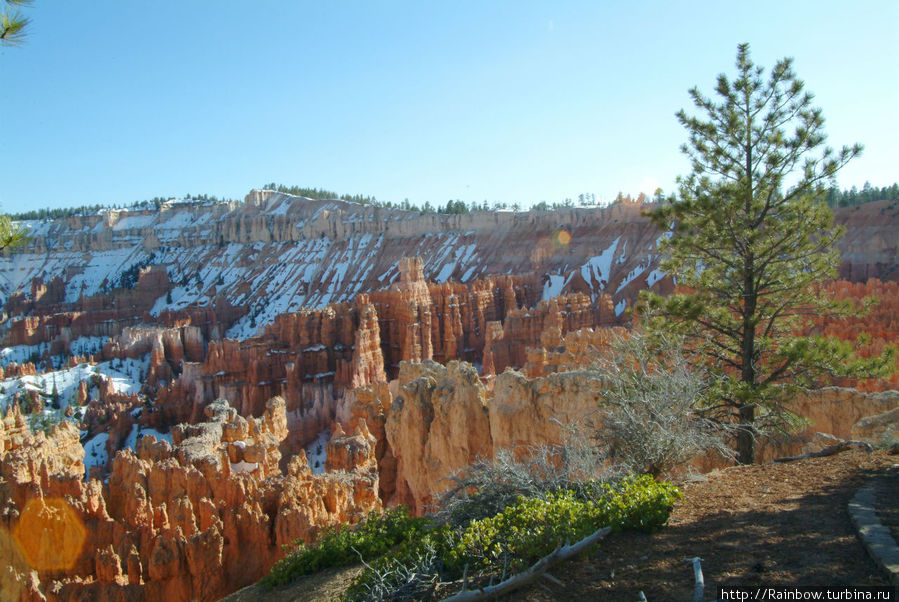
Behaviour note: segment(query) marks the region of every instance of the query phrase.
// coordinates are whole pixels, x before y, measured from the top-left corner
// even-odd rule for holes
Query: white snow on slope
[[[0,349],[0,366],[5,367],[14,362],[19,364],[30,362],[40,361],[44,354],[50,347],[49,343],[44,342],[36,345],[18,345]],[[70,353],[58,357],[52,358],[56,366],[62,365],[67,357],[81,355],[85,356],[99,353],[106,341],[107,337],[80,337],[70,341]]]
[[[545,301],[559,296],[561,293],[565,284],[565,279],[563,275],[550,274],[546,276],[548,279],[544,286],[541,300]]]
[[[668,274],[660,269],[655,269],[651,271],[646,280],[647,286],[651,287],[664,278]]]
[[[105,432],[98,434],[83,444],[85,453],[84,459],[85,471],[85,481],[89,478],[91,467],[96,466],[104,468],[108,460],[108,454],[106,448],[106,444],[109,438],[109,434]]]
[[[8,404],[17,393],[24,393],[28,391],[37,391],[47,407],[51,410],[55,388],[59,407],[53,409],[64,410],[71,403],[75,403],[79,382],[87,381],[90,395],[92,387],[96,392],[95,378],[103,377],[111,382],[113,391],[127,394],[138,393],[142,385],[142,380],[149,366],[149,353],[139,360],[132,359],[114,360],[93,365],[82,363],[73,367],[40,374],[6,378],[0,382],[0,409],[5,410]]]
[[[313,474],[323,474],[325,471],[325,466],[327,458],[326,445],[330,438],[330,430],[323,430],[313,442],[308,445],[305,449],[309,466]]]
[[[164,440],[171,444],[173,443],[172,432],[162,433],[155,429],[147,427],[143,427],[138,424],[134,424],[123,445],[123,449],[125,448],[133,450],[136,450],[137,443],[143,436],[152,435],[158,440]]]
[[[629,284],[635,280],[640,276],[648,269],[649,265],[644,263],[642,263],[631,270],[620,283],[616,290],[616,294],[620,292]]]
[[[123,214],[126,216],[119,219],[112,228],[114,231],[120,231],[130,229],[139,229],[144,228],[152,224],[156,217],[155,215],[131,215]]]
[[[581,274],[584,280],[592,286],[595,282],[599,284],[599,290],[603,290],[607,285],[611,272],[611,268],[616,250],[621,237],[620,235],[613,241],[611,245],[600,254],[589,259],[581,268]],[[595,298],[597,292],[594,288],[593,297]]]

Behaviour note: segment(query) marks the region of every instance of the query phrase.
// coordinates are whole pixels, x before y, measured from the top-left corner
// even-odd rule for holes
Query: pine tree
[[[21,6],[30,4],[30,0],[3,0],[3,4],[7,5],[0,9],[0,46],[16,46],[23,43],[26,33],[26,29],[30,20],[13,7]],[[21,246],[27,239],[26,232],[21,225],[13,223],[8,216],[0,215],[0,251]]]
[[[51,403],[52,407],[56,409],[60,409],[60,397],[55,377],[55,374],[53,380],[53,385],[51,395]]]
[[[32,0],[4,0],[4,3],[9,6],[0,9],[0,45],[7,46],[16,46],[23,43],[26,33],[26,29],[30,20],[13,7],[21,6],[30,4]]]
[[[21,224],[15,223],[6,215],[0,215],[0,251],[18,247],[25,243],[27,239],[27,235],[26,231]]]
[[[876,370],[881,365],[853,363],[852,346],[830,338],[797,336],[811,312],[838,310],[815,294],[814,284],[835,277],[840,257],[834,244],[844,231],[832,225],[832,214],[824,202],[825,188],[839,169],[863,150],[859,144],[836,151],[825,146],[822,111],[812,105],[813,97],[793,72],[791,58],[779,61],[765,80],[763,69],[751,63],[748,43],[738,46],[736,80],[718,75],[715,99],[704,97],[696,87],[689,91],[700,116],[691,116],[682,110],[676,116],[688,132],[688,142],[680,149],[691,159],[692,173],[679,179],[679,198],[670,200],[650,214],[657,225],[666,229],[673,226],[672,236],[661,245],[668,258],[662,264],[687,291],[665,298],[646,293],[643,308],[656,315],[655,326],[687,333],[697,354],[720,375],[715,401],[706,410],[712,418],[736,425],[736,447],[740,463],[754,462],[756,434],[775,428],[789,428],[792,417],[783,404],[801,388],[811,385],[823,372],[842,373]]]

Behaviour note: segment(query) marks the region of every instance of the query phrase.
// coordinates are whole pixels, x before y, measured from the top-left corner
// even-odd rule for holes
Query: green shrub
[[[405,541],[383,556],[367,564],[345,596],[345,600],[422,599],[438,580],[457,579],[467,566],[472,573],[500,573],[508,560],[508,570],[520,570],[553,551],[558,545],[580,540],[604,526],[611,526],[615,531],[630,529],[652,532],[664,525],[676,500],[682,495],[671,483],[656,481],[648,475],[624,478],[614,485],[603,483],[585,483],[577,491],[569,489],[548,493],[543,497],[519,497],[515,503],[493,516],[472,521],[467,526],[454,528],[446,525]]]
[[[680,492],[670,484],[657,482],[648,475],[625,478],[616,485],[602,484],[597,486],[594,499],[583,499],[570,489],[548,494],[545,499],[535,498],[520,498],[518,502],[492,517],[473,521],[465,530],[445,560],[448,568],[459,570],[467,564],[482,569],[494,569],[502,566],[507,557],[515,569],[528,565],[567,541],[573,542],[582,539],[603,526],[611,526],[614,530],[633,529],[648,532],[653,532],[665,523]]]
[[[345,527],[326,529],[317,543],[309,546],[303,543],[299,543],[295,552],[278,561],[272,568],[269,574],[260,581],[264,587],[271,588],[286,584],[302,576],[314,573],[325,568],[352,564],[358,561],[360,553],[364,561],[382,556],[399,543],[409,540],[421,534],[428,521],[427,519],[410,517],[407,508],[399,507],[382,513],[372,513],[353,529]]]

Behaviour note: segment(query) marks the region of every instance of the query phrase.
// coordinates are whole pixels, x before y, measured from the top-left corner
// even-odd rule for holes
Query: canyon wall
[[[585,436],[587,441],[601,435],[602,383],[595,374],[584,370],[552,373],[543,377],[528,378],[519,372],[509,370],[497,376],[492,392],[486,388],[470,365],[451,362],[446,366],[426,361],[422,364],[402,366],[394,399],[380,402],[386,408],[386,433],[396,485],[385,499],[388,504],[402,503],[423,513],[434,507],[442,494],[453,485],[451,477],[479,458],[490,458],[500,449],[511,450],[521,458],[538,445],[557,446]],[[899,392],[865,393],[839,387],[829,387],[801,395],[789,408],[806,421],[806,425],[793,434],[759,439],[757,449],[758,462],[815,451],[834,443],[834,438],[863,440],[875,445],[899,440]],[[726,464],[718,457],[698,458],[693,465],[706,471]]]
[[[4,599],[27,598],[113,600],[213,600],[261,578],[283,553],[282,547],[298,540],[313,541],[323,526],[354,524],[368,512],[380,509],[374,439],[362,421],[350,436],[336,429],[328,444],[328,467],[324,474],[312,474],[304,452],[283,459],[278,448],[288,433],[284,399],[269,399],[261,418],[245,420],[223,399],[205,407],[205,421],[173,429],[174,446],[146,435],[135,450],[118,452],[106,485],[98,479],[84,480],[83,450],[79,444],[77,429],[69,422],[61,423],[48,434],[31,432],[14,405],[0,424],[0,491],[4,500],[0,521],[0,548],[9,566],[0,577]]]
[[[194,422],[202,415],[204,405],[219,397],[227,398],[243,417],[259,416],[266,400],[276,394],[285,398],[295,449],[306,445],[330,425],[345,391],[396,378],[401,362],[466,360],[484,365],[484,376],[526,363],[526,348],[540,345],[547,332],[559,333],[588,329],[616,321],[610,299],[603,294],[594,302],[580,292],[528,307],[538,296],[532,278],[507,275],[483,278],[466,285],[456,283],[426,284],[421,259],[407,258],[400,261],[401,280],[385,290],[358,295],[352,304],[332,304],[321,310],[304,310],[279,316],[259,337],[238,340],[209,341],[206,355],[200,362],[182,350],[189,335],[198,354],[204,339],[194,327],[181,327],[165,337],[150,329],[128,331],[130,341],[142,350],[150,349],[141,337],[152,340],[152,353],[146,386],[165,423]],[[127,349],[123,334],[116,349]]]
[[[486,276],[530,274],[533,288],[524,307],[563,294],[580,292],[595,301],[602,292],[610,296],[617,315],[633,303],[637,291],[650,286],[668,290],[672,284],[658,268],[660,232],[641,213],[645,206],[625,201],[606,208],[570,208],[551,211],[507,212],[474,212],[458,215],[424,214],[341,201],[316,201],[268,191],[253,191],[244,203],[168,203],[153,211],[105,211],[100,214],[24,223],[32,235],[27,248],[0,256],[0,299],[10,320],[0,327],[0,342],[8,346],[50,341],[68,327],[71,336],[115,336],[128,324],[177,322],[179,312],[214,312],[217,332],[211,336],[244,339],[259,333],[281,314],[303,308],[322,309],[332,303],[352,303],[356,295],[382,289],[400,280],[398,265],[402,257],[423,257],[422,274],[432,283],[469,283]],[[899,279],[896,263],[899,214],[880,202],[836,211],[836,220],[849,228],[840,245],[844,261],[840,272],[848,279]],[[193,316],[193,323],[209,328],[209,317]]]

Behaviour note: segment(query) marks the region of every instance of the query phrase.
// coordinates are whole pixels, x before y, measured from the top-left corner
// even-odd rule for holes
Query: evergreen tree
[[[0,215],[0,250],[16,248],[22,245],[27,239],[26,231],[20,224],[14,223],[7,215]]]
[[[688,133],[688,143],[681,148],[691,161],[692,173],[679,179],[679,195],[652,211],[652,218],[661,228],[675,227],[663,248],[668,258],[662,264],[687,291],[666,298],[645,294],[643,309],[654,314],[656,327],[678,330],[690,336],[693,353],[707,361],[719,376],[715,399],[706,409],[710,417],[736,426],[736,447],[740,463],[754,462],[755,435],[776,428],[790,428],[792,417],[783,404],[822,373],[859,374],[878,369],[891,359],[882,358],[866,363],[854,360],[851,346],[831,338],[797,336],[811,312],[840,310],[817,296],[813,285],[835,276],[840,256],[834,245],[843,230],[832,226],[832,214],[823,201],[826,187],[838,170],[863,150],[858,144],[835,151],[826,147],[821,110],[812,105],[813,98],[793,72],[791,58],[779,61],[765,80],[763,69],[751,63],[748,44],[738,46],[736,80],[719,74],[716,87],[717,99],[706,98],[695,88],[689,91],[700,116],[691,116],[682,110],[676,115]]]
[[[15,7],[31,4],[31,0],[4,0],[6,6],[0,10],[0,45],[5,46],[14,46],[19,45],[23,42],[26,35],[26,29],[31,19],[23,16]]]
[[[29,19],[23,16],[15,7],[29,4],[31,0],[4,0],[5,5],[0,10],[0,46],[13,46],[20,45],[24,40]],[[25,230],[19,225],[13,223],[9,217],[0,214],[0,251],[10,248],[14,248],[23,244],[26,239]]]
[[[60,397],[55,377],[54,374],[53,385],[51,395],[51,403],[52,407],[56,409],[60,409]]]

